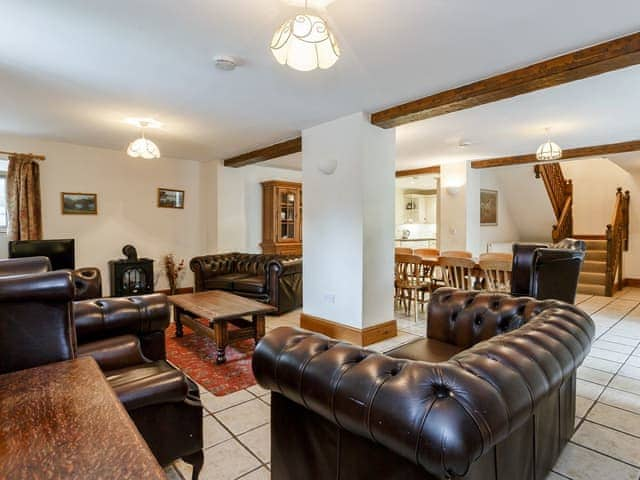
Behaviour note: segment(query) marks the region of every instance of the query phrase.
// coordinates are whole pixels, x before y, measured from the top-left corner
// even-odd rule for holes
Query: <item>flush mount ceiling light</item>
[[[546,142],[539,146],[536,155],[537,160],[542,161],[549,161],[561,159],[563,153],[561,147],[557,144],[551,141],[550,137]],[[547,127],[546,131],[548,136],[549,130]]]
[[[305,12],[299,14],[283,23],[281,27],[276,31],[272,39],[271,48],[273,54],[279,63],[300,71],[311,71],[318,68],[327,69],[333,66],[340,56],[340,50],[333,34],[329,29],[326,21],[322,18],[308,12],[305,0]]]
[[[155,120],[145,119],[130,119],[126,122],[137,125],[141,130],[141,137],[130,143],[127,150],[127,154],[131,157],[149,159],[159,158],[161,154],[159,149],[155,143],[145,137],[145,128],[160,128],[161,124]]]

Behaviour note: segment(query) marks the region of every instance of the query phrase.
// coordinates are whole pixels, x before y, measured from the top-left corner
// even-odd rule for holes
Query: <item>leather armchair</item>
[[[571,303],[575,301],[579,276],[586,249],[584,241],[567,238],[554,245],[523,243],[516,243],[513,247],[513,256],[511,290],[512,295],[523,296],[529,296],[539,299],[556,299]]]
[[[193,479],[197,478],[203,464],[203,453],[202,408],[197,385],[166,361],[164,330],[169,326],[170,310],[165,294],[152,294],[138,297],[98,299],[74,302],[73,308],[77,335],[79,356],[92,356],[100,366],[106,377],[161,465],[167,465],[180,457],[194,466]]]
[[[42,273],[51,271],[51,265],[50,261],[47,257],[42,256],[38,257],[31,257],[11,259],[0,259],[0,277],[9,276],[32,274]]]
[[[282,314],[300,307],[302,303],[302,259],[298,257],[290,257],[271,255],[229,253],[223,254],[202,256],[191,259],[190,268],[194,272],[195,286],[195,291],[218,290],[225,290],[238,295],[258,300],[272,305],[278,309],[276,314]]]
[[[272,476],[281,480],[304,478],[401,478],[405,480],[457,478],[480,480],[544,479],[573,433],[575,414],[575,373],[590,349],[596,327],[588,315],[567,303],[511,297],[507,295],[445,289],[436,290],[429,305],[429,342],[417,345],[431,361],[421,361],[383,355],[305,331],[283,326],[270,332],[260,341],[253,358],[253,370],[259,384],[272,391]],[[447,354],[437,348],[444,344],[453,349]]]
[[[75,333],[71,311],[71,303],[74,292],[73,282],[69,273],[64,271],[50,272],[0,277],[0,374],[34,367],[50,363],[72,359],[76,356]]]

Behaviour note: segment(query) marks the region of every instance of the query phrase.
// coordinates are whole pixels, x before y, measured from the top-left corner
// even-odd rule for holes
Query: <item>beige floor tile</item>
[[[271,480],[271,472],[267,468],[261,467],[261,468],[250,473],[237,480]]]
[[[199,480],[233,480],[260,467],[260,462],[234,439],[230,439],[205,451],[205,460],[203,469],[200,474]],[[192,470],[190,465],[180,461],[175,463],[180,471],[185,478],[190,479]]]
[[[640,368],[640,357],[634,356],[630,356],[626,362],[626,365],[629,365],[638,368]]]
[[[583,365],[577,371],[577,378],[595,383],[602,385],[607,385],[613,376],[612,373],[605,372],[587,367]]]
[[[604,389],[604,386],[590,382],[578,379],[576,382],[576,392],[578,396],[593,400],[597,399]]]
[[[632,413],[613,407],[601,403],[597,403],[590,412],[587,418],[588,420],[640,437],[640,421],[640,415]],[[640,444],[640,438],[637,438],[636,443]]]
[[[640,414],[640,396],[631,393],[610,388],[607,388],[601,396],[599,401],[606,404]]]
[[[236,435],[239,435],[252,429],[268,423],[270,419],[270,407],[264,402],[259,399],[255,398],[252,401],[227,409],[216,414],[216,418],[220,421]]]
[[[204,406],[209,412],[214,413],[218,412],[222,410],[254,399],[255,397],[245,390],[241,390],[225,396],[215,396],[211,394],[206,394],[201,396],[201,400]]]
[[[269,462],[271,457],[270,444],[270,434],[271,430],[269,424],[268,424],[243,434],[237,438],[254,453],[263,462]]]
[[[268,394],[270,391],[268,389],[264,389],[264,388],[257,384],[255,385],[250,387],[245,390],[247,390],[254,395],[259,397]]]
[[[271,405],[271,392],[269,392],[269,393],[261,397],[260,396],[260,400],[268,404],[269,405]]]
[[[608,455],[612,457],[640,467],[640,439],[591,422],[584,421],[572,438],[572,442],[576,443]]]
[[[181,476],[178,472],[174,465],[170,465],[164,469],[166,475],[168,480],[183,480]]]
[[[606,349],[598,348],[594,346],[591,349],[589,356],[602,359],[609,360],[620,363],[624,363],[629,356],[629,354],[621,353],[614,351]]]
[[[611,361],[588,356],[583,363],[584,366],[611,373],[616,373],[621,366],[621,364],[616,362]]]
[[[600,348],[614,351],[622,353],[632,353],[638,344],[636,340],[614,335],[606,334],[599,340],[594,343],[593,346]]]
[[[640,380],[627,377],[620,375],[616,375],[609,386],[611,387],[638,395],[640,395]]]
[[[547,476],[545,480],[566,480],[566,477],[563,477],[554,472],[550,472]]]
[[[640,380],[640,367],[637,367],[630,365],[627,364],[620,368],[619,373],[622,375],[632,378]]]
[[[585,397],[576,396],[576,417],[580,417],[580,418],[584,417],[589,408],[593,405],[594,401],[593,399],[583,398]]]
[[[210,415],[203,418],[203,440],[205,449],[215,445],[231,438],[231,434],[211,415]]]
[[[577,445],[571,443],[567,444],[553,470],[574,480],[637,480],[640,470]]]

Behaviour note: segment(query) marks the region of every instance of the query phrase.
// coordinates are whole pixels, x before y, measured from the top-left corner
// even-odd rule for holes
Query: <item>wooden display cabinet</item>
[[[263,189],[263,239],[261,246],[264,254],[298,255],[302,255],[302,187],[300,183],[280,181],[268,181],[262,183]]]

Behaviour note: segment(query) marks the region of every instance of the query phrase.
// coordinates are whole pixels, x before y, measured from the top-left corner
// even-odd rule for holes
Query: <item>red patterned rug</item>
[[[186,326],[183,327],[184,335],[181,339],[175,336],[175,324],[171,323],[166,332],[166,343],[168,360],[197,382],[216,396],[223,396],[257,384],[251,369],[251,362],[255,344],[253,339],[244,340],[228,346],[226,350],[227,362],[221,365],[216,365],[216,345],[214,341],[207,337],[196,334]]]

